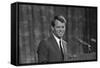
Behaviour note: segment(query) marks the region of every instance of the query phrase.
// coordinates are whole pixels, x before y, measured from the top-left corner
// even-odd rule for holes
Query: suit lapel
[[[67,61],[68,59],[68,48],[67,50],[68,46],[67,48],[67,43],[63,41],[62,43],[63,45],[63,49],[64,57],[64,61]]]
[[[53,35],[51,33],[51,39],[53,46],[56,50],[60,52],[60,50],[57,42]]]
[[[51,33],[50,40],[52,45],[59,54],[61,53],[61,52],[57,43],[56,40],[52,34]],[[65,62],[67,59],[67,53],[68,55],[67,50],[67,44],[63,39],[62,43],[63,47],[64,59]]]

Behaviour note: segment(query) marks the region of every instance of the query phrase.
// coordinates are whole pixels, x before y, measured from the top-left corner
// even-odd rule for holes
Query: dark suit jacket
[[[63,60],[61,53],[61,52],[55,39],[53,35],[52,34],[49,38],[40,42],[37,53],[38,53],[38,62],[41,63],[54,62],[61,62],[65,60],[66,62],[67,54],[67,46],[66,48],[67,43],[63,40],[62,44],[64,45],[64,54],[65,58]]]

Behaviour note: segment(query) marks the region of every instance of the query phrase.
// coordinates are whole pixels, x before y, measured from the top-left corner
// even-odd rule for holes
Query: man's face
[[[65,32],[65,23],[60,22],[62,21],[56,20],[55,23],[55,25],[53,29],[53,33],[59,38],[62,38]]]

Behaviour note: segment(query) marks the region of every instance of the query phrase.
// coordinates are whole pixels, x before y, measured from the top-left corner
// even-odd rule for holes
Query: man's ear
[[[52,26],[51,25],[51,30],[54,31],[54,27]]]

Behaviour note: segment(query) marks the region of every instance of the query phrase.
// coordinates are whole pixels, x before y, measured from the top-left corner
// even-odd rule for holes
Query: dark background
[[[39,42],[43,39],[44,39],[48,38],[51,30],[50,28],[51,22],[52,21],[54,16],[57,15],[62,15],[66,18],[67,22],[66,26],[66,32],[63,38],[68,42],[68,46],[69,52],[71,55],[75,55],[74,54],[78,56],[77,58],[73,58],[68,61],[75,60],[88,60],[95,59],[96,57],[95,52],[96,54],[97,42],[97,12],[97,8],[83,7],[79,7],[59,6],[55,6],[37,5],[27,5],[21,4],[23,5],[19,5],[19,58],[20,63],[37,63],[38,58],[37,57],[37,49]],[[79,39],[80,39],[91,45],[90,51],[88,47],[88,46],[83,43],[81,43]],[[91,39],[94,39],[94,41],[91,41]]]

